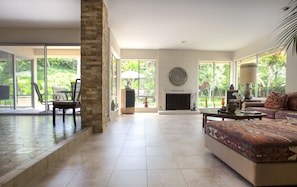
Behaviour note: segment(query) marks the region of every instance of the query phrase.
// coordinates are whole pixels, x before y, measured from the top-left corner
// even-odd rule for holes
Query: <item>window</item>
[[[199,65],[199,93],[198,106],[199,108],[210,107],[221,107],[221,102],[222,98],[225,98],[225,93],[228,88],[229,88],[230,84],[230,62],[201,62]]]
[[[237,66],[238,70],[238,81],[240,74],[240,64],[245,63],[257,63],[257,82],[251,85],[251,92],[253,97],[267,97],[272,91],[281,92],[285,92],[286,78],[286,58],[285,53],[278,51],[277,52],[273,51],[270,51],[263,53],[241,60]],[[239,83],[239,92],[243,94],[245,85]]]
[[[34,97],[35,93],[31,86],[31,82],[36,82],[38,85],[42,93],[46,95],[48,100],[52,100],[53,86],[65,86],[69,91],[71,88],[71,82],[80,77],[80,46],[46,46],[42,45],[34,46],[25,46],[0,46],[0,54],[2,58],[0,58],[0,85],[10,85],[10,102],[4,102],[6,109],[11,104],[13,104],[13,109],[32,108],[46,107],[37,102],[37,97]],[[10,50],[11,54],[6,52]],[[46,55],[44,52],[46,49]]]
[[[110,93],[111,101],[110,100],[111,104],[111,109],[112,111],[117,110],[117,102],[118,104],[117,97],[117,60],[114,55],[112,55],[111,60],[111,64],[110,69],[111,67],[110,73],[111,71],[110,76],[110,90],[111,88],[110,92],[112,93]]]
[[[283,53],[277,52],[274,53],[266,54],[259,55],[258,60],[258,76],[257,85],[256,96],[261,97],[266,97],[273,91],[281,92],[285,92],[286,78],[286,57]]]
[[[154,60],[122,60],[121,63],[121,88],[125,88],[126,86],[130,87],[135,90],[135,107],[140,108],[146,107],[145,106],[145,100],[147,100],[148,107],[156,107],[156,61]]]

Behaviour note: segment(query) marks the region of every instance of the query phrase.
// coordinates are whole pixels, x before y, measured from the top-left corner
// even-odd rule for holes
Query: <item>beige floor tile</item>
[[[187,187],[187,184],[184,178],[179,170],[149,170],[148,173],[148,187]]]
[[[224,164],[223,167],[220,168],[220,179],[226,183],[228,187],[229,186],[234,186],[249,187],[253,187],[253,185],[246,180],[241,176],[229,167]]]
[[[198,155],[192,156],[175,156],[175,158],[178,164],[181,169],[187,169],[204,168],[217,168],[224,167],[224,163],[222,162],[211,154],[204,154],[206,153]]]
[[[110,157],[110,156],[114,157],[115,156],[119,156],[122,149],[122,147],[118,146],[91,146],[90,148],[86,149],[80,151],[82,155],[86,155],[90,156],[93,155],[98,156],[102,156],[102,157],[106,156]],[[92,155],[89,155],[90,154]]]
[[[145,140],[129,140],[125,141],[123,146],[126,147],[145,147],[146,143],[145,145]]]
[[[118,157],[117,156],[113,156],[111,155],[110,157],[106,156],[98,156],[94,154],[94,155],[87,157],[85,157],[82,164],[82,168],[91,170],[94,169],[114,169],[115,166],[117,162]]]
[[[115,169],[118,170],[124,169],[125,170],[132,170],[147,169],[146,162],[146,157],[142,156],[143,157],[130,156],[128,157],[119,157],[119,158],[116,165]]]
[[[108,184],[111,177],[112,171],[113,170],[80,170],[77,174],[70,182],[67,186],[68,187],[106,187]]]
[[[60,187],[65,186],[78,174],[79,170],[59,169],[48,169],[43,173],[25,186],[26,187]]]
[[[147,159],[147,168],[150,169],[177,169],[179,168],[177,163],[174,157],[170,156],[148,156]]]
[[[145,170],[115,170],[113,173],[109,184],[108,187],[147,187],[147,174]]]
[[[146,151],[145,147],[123,147],[120,154],[121,158],[123,156],[146,156]]]
[[[146,147],[147,156],[171,156],[173,155],[170,149],[171,148],[165,147],[148,147],[147,149]]]
[[[205,186],[214,187],[227,187],[227,185],[222,181],[220,177],[220,171],[219,173],[218,169],[208,168],[203,168],[201,169],[194,169],[182,170],[183,175],[185,178],[189,187],[201,187]]]

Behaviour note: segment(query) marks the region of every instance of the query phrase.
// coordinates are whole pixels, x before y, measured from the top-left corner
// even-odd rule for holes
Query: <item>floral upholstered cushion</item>
[[[289,93],[288,96],[288,102],[287,106],[289,110],[296,110],[297,112],[297,92],[293,93]]]
[[[285,109],[287,108],[287,104],[288,96],[287,94],[283,94],[275,92],[273,92],[268,96],[267,97],[264,104],[265,108],[276,109]]]

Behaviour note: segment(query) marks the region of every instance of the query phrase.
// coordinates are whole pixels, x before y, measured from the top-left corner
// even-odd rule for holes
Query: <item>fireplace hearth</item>
[[[166,110],[190,110],[191,104],[191,94],[189,93],[166,93]]]

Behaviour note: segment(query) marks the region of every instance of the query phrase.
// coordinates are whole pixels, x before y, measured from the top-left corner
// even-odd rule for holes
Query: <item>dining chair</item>
[[[31,84],[33,87],[38,97],[38,100],[41,104],[46,105],[46,102],[44,98],[45,96],[46,95],[41,93],[37,83],[33,82]],[[49,111],[50,107],[49,106],[53,104],[53,100],[48,100],[47,103],[47,108]]]
[[[65,121],[65,117],[67,108],[68,109],[72,109],[72,111],[74,122],[75,128],[76,126],[76,116],[75,118],[76,109],[81,107],[80,96],[81,98],[80,92],[81,88],[80,79],[76,79],[76,80],[72,89],[72,93],[71,100],[58,100],[53,102],[53,126],[55,126],[56,110],[57,109],[62,109],[63,113],[63,124]]]
[[[52,86],[52,88],[54,100],[68,100],[68,98],[65,92],[67,89],[65,87],[61,86]]]

